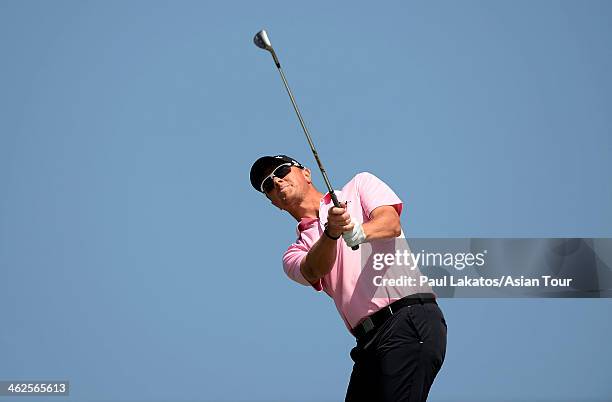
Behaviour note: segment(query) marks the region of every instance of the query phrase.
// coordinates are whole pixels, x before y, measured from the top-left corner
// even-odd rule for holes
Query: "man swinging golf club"
[[[322,194],[313,184],[310,170],[287,155],[263,156],[251,166],[250,180],[253,187],[265,195],[273,205],[289,213],[297,222],[297,240],[289,246],[283,256],[284,271],[294,281],[326,293],[332,298],[347,328],[356,339],[356,344],[350,354],[354,362],[345,400],[349,402],[418,402],[426,400],[431,386],[444,360],[446,349],[446,323],[430,287],[417,281],[411,286],[401,286],[392,280],[384,283],[374,281],[379,269],[372,269],[372,255],[392,255],[396,247],[395,238],[403,235],[400,223],[402,202],[385,183],[370,173],[360,173],[348,182],[339,193],[333,190],[266,32],[262,30],[254,38],[255,45],[271,53],[328,190],[327,194]],[[402,276],[415,278],[421,275],[415,265]],[[365,251],[359,246],[365,243],[372,249]]]
[[[263,156],[253,164],[250,173],[250,181],[254,188],[264,194],[273,205],[289,213],[298,223],[297,228],[298,238],[283,254],[283,264],[286,274],[296,282],[326,293],[333,299],[340,315],[357,343],[350,353],[354,363],[345,401],[384,402],[425,401],[434,379],[443,364],[446,347],[446,323],[429,286],[415,286],[410,289],[394,289],[390,286],[374,289],[369,274],[361,265],[362,252],[352,250],[351,246],[370,242],[373,250],[387,239],[393,239],[401,234],[400,217],[402,202],[385,183],[370,173],[359,173],[336,194],[345,203],[338,207],[333,206],[330,195],[319,192],[313,184],[310,170],[287,155]],[[380,296],[385,295],[405,295],[404,297]]]

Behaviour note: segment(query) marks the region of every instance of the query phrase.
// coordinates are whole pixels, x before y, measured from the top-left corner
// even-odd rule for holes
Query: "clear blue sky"
[[[351,364],[348,353],[353,343],[328,297],[291,283],[283,274],[279,257],[294,237],[294,222],[252,190],[247,178],[251,162],[261,154],[286,153],[312,166],[313,161],[270,56],[252,45],[253,34],[266,27],[336,188],[360,171],[371,171],[392,186],[405,203],[402,223],[407,235],[429,237],[612,237],[612,1],[421,1],[363,2],[45,1],[2,0],[0,8],[0,379],[69,379],[72,383],[71,401],[337,401],[343,398]],[[442,300],[450,331],[447,360],[431,393],[431,401],[577,400],[610,399],[611,324],[611,300],[537,300]]]

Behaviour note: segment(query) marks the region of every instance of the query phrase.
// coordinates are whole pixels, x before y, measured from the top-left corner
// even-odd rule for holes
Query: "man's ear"
[[[308,184],[312,184],[311,170],[309,168],[305,168],[301,170]]]

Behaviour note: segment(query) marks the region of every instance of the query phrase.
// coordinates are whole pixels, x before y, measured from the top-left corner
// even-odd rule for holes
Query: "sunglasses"
[[[270,192],[274,187],[274,178],[277,177],[281,179],[288,175],[291,171],[291,167],[296,165],[290,163],[287,163],[280,165],[273,170],[271,174],[270,174],[265,178],[263,180],[260,187],[261,192],[266,193]]]

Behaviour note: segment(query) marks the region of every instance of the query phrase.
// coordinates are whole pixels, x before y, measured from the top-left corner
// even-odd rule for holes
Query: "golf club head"
[[[254,37],[254,42],[256,46],[262,49],[270,51],[272,48],[272,46],[265,30],[260,30]]]

